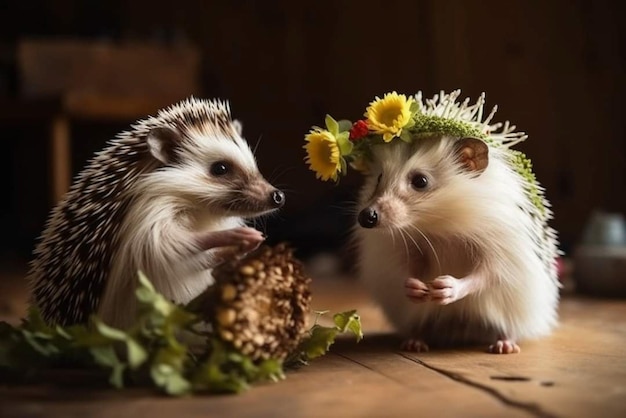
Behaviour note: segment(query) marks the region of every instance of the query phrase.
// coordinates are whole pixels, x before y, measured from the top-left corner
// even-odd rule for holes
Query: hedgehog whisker
[[[436,251],[432,243],[428,237],[416,226],[414,225],[410,225],[410,227],[419,233],[424,239],[429,246],[432,251],[439,269],[439,273],[441,274],[442,270],[440,260]]]
[[[357,212],[354,204],[350,202],[345,203],[331,204],[330,203],[329,207],[335,209],[337,209],[343,212],[350,214],[356,214]]]
[[[274,184],[275,181],[286,174],[290,171],[294,170],[295,166],[283,166],[283,168],[277,167],[273,170],[269,177],[270,183]],[[277,170],[282,170],[278,172],[277,171]]]
[[[408,231],[405,231],[408,237],[413,243],[414,244],[416,249],[420,252],[420,254],[424,255],[423,251],[417,242]]]
[[[392,240],[392,246],[395,247],[395,238],[394,229],[390,227],[387,228],[391,236]]]
[[[262,139],[262,134],[260,134],[256,142],[254,148],[253,146],[253,151],[252,151],[254,156],[256,157],[256,153]]]
[[[406,232],[401,229],[398,229],[399,234],[403,241],[404,243],[405,251],[408,261],[410,258],[410,252],[409,248],[408,243],[405,237]]]

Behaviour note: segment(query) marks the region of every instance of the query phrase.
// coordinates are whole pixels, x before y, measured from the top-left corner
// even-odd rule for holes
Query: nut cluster
[[[293,250],[283,243],[273,247],[263,246],[241,258],[230,260],[216,267],[212,273],[215,279],[213,307],[213,326],[222,340],[229,342],[243,354],[255,360],[274,358],[282,360],[294,351],[307,330],[307,319],[310,308],[310,278],[304,274],[303,266],[293,255]]]

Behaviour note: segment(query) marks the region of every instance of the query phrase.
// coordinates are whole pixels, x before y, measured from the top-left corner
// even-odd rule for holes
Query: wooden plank
[[[562,301],[562,324],[553,336],[539,341],[522,343],[522,354],[511,356],[500,356],[481,353],[481,348],[470,350],[435,351],[421,354],[405,353],[406,357],[433,368],[469,384],[475,384],[520,404],[536,404],[540,410],[551,415],[572,417],[619,416],[626,413],[626,314],[626,305],[622,302],[570,299]]]
[[[53,385],[13,392],[10,402],[0,405],[2,417],[37,416],[59,417],[76,416],[134,416],[148,414],[156,417],[178,415],[217,414],[221,416],[288,417],[317,417],[326,415],[348,417],[407,416],[418,413],[428,416],[457,417],[469,408],[481,417],[498,417],[504,415],[515,417],[528,415],[510,409],[497,401],[470,388],[456,383],[400,356],[396,356],[379,363],[386,371],[382,373],[356,361],[339,355],[330,354],[308,366],[290,373],[286,381],[259,386],[239,396],[217,396],[170,399],[156,396],[144,390],[131,390],[119,392],[97,388],[74,387],[63,389]],[[362,347],[373,347],[376,353],[376,345],[370,344]],[[447,401],[452,398],[458,399],[454,404]],[[398,378],[408,379],[410,385],[404,382]],[[0,389],[0,395],[7,395],[6,391]],[[361,354],[360,359],[368,354]]]
[[[538,413],[532,405],[511,405],[485,391],[450,378],[445,374],[427,367],[398,351],[400,340],[384,334],[376,336],[371,336],[367,339],[367,343],[361,344],[357,347],[347,344],[341,344],[334,348],[337,353],[374,372],[407,388],[410,394],[397,400],[401,403],[405,403],[413,412],[422,414],[426,416],[451,417],[465,416],[469,410],[473,416],[490,417],[512,416],[512,417],[532,415]]]

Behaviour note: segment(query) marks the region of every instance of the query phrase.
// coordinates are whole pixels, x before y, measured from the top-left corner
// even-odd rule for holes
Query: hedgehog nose
[[[364,209],[359,213],[358,217],[358,221],[361,226],[365,228],[372,228],[377,225],[379,220],[377,212],[373,208],[369,207]]]
[[[278,190],[276,190],[271,193],[270,197],[271,203],[274,207],[279,208],[283,206],[285,202],[285,195],[282,191]]]

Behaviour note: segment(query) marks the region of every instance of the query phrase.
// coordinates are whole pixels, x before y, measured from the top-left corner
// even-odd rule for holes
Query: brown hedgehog
[[[53,210],[34,253],[29,276],[34,303],[48,322],[63,325],[86,322],[91,314],[97,313],[109,325],[127,327],[135,309],[135,291],[139,269],[146,274],[159,292],[176,303],[187,303],[214,282],[211,270],[220,260],[220,247],[236,247],[244,251],[257,247],[265,238],[262,233],[245,225],[245,220],[271,212],[284,205],[285,195],[268,183],[260,173],[251,149],[241,135],[241,124],[232,119],[228,102],[191,98],[160,111],[157,115],[138,122],[109,142],[105,148],[94,156],[76,178],[69,191]]]

